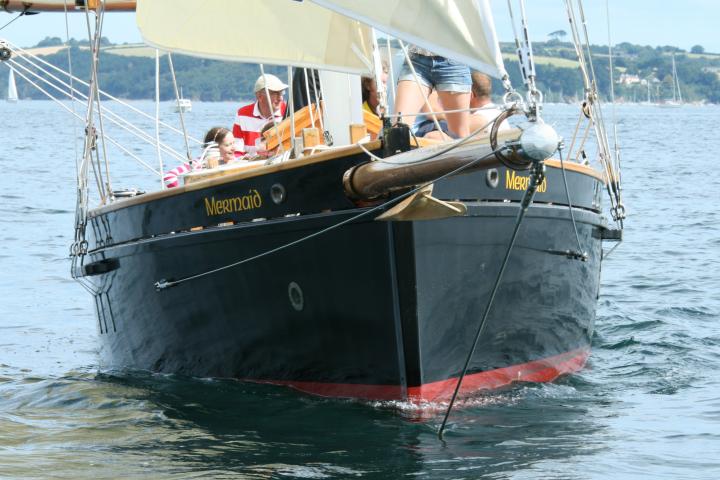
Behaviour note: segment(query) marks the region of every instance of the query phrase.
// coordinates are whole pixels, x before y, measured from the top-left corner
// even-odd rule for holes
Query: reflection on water
[[[4,474],[20,476],[30,464],[56,471],[71,471],[79,478],[112,474],[120,465],[126,474],[141,474],[151,468],[154,476],[194,472],[214,474],[241,472],[247,478],[273,478],[286,475],[302,478],[357,476],[431,475],[435,478],[456,478],[457,472],[477,470],[485,474],[529,468],[536,462],[571,459],[603,448],[602,441],[591,440],[602,427],[596,425],[576,388],[571,385],[519,386],[497,394],[481,396],[463,402],[454,412],[444,444],[436,436],[444,405],[428,406],[436,415],[419,419],[416,407],[395,402],[373,403],[310,397],[284,388],[225,380],[204,380],[143,373],[97,374],[79,372],[57,379],[26,378],[20,383],[0,386],[5,414],[0,415],[0,463]]]

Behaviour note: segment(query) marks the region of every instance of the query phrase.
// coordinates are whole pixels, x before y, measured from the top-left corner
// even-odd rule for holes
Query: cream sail
[[[372,46],[370,29],[358,22],[311,3],[282,0],[255,0],[239,2],[229,2],[222,0],[139,0],[137,4],[137,23],[144,40],[147,44],[163,50],[214,59],[315,68],[360,74],[372,73]]]
[[[427,0],[423,1],[411,0],[311,0],[317,4],[360,21],[390,35],[415,44],[432,52],[464,63],[477,70],[497,78],[502,78],[505,72],[491,11],[487,0]]]

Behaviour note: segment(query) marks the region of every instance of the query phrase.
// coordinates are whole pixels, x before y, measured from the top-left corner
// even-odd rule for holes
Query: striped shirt
[[[233,126],[233,134],[235,138],[236,155],[254,155],[258,149],[256,144],[260,138],[260,133],[262,129],[268,122],[273,122],[271,117],[263,117],[260,112],[257,102],[242,107],[238,110],[235,122]],[[279,123],[283,118],[285,114],[287,106],[283,101],[275,112],[275,121]]]
[[[193,160],[192,164],[187,162],[166,172],[163,176],[163,181],[166,188],[173,188],[179,186],[180,177],[192,171],[196,171],[202,169],[203,167],[201,163],[197,161]]]

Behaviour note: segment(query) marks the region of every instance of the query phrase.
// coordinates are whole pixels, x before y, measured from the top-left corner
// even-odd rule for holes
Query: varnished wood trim
[[[64,0],[50,0],[46,1],[40,0],[35,0],[31,1],[25,0],[2,0],[0,3],[0,9],[9,13],[16,12],[22,12],[26,10],[37,12],[64,12],[66,8],[68,12],[75,12],[86,11],[81,7],[76,7],[75,0],[67,0],[67,7]],[[106,0],[104,7],[105,11],[136,11],[136,0]],[[88,4],[91,9],[97,9],[97,0],[91,0]]]
[[[605,184],[606,180],[604,174],[588,166],[568,161],[563,161],[561,166],[561,161],[554,159],[549,159],[545,161],[546,166],[553,168],[561,169],[563,165],[566,170],[574,171],[580,173],[591,176],[598,179]]]
[[[355,145],[350,146],[333,149],[306,156],[296,160],[290,160],[279,164],[262,166],[249,170],[244,170],[234,173],[230,171],[219,176],[214,175],[206,180],[202,180],[183,186],[141,195],[91,210],[88,215],[92,217],[109,212],[132,206],[150,202],[163,198],[181,194],[187,192],[208,188],[236,181],[297,168],[363,152],[361,148]],[[572,162],[563,162],[565,169],[591,176],[606,184],[605,176],[600,172],[588,166]],[[380,148],[381,142],[376,140],[363,144],[366,149],[373,150]],[[561,168],[560,160],[550,159],[545,162],[549,168]]]
[[[225,175],[191,183],[191,184],[136,196],[94,209],[89,212],[89,216],[94,217],[109,212],[128,207],[145,203],[191,191],[199,190],[240,180],[297,168],[312,164],[319,163],[364,152],[359,146],[351,145],[346,147],[336,148],[300,158],[272,165],[261,166],[251,170],[244,170],[237,172],[228,171]],[[381,142],[377,140],[362,144],[367,150],[374,150],[380,148]]]

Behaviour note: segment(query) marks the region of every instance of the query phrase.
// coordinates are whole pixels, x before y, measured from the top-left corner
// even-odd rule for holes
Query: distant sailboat
[[[666,100],[660,104],[661,107],[670,108],[675,108],[679,107],[683,105],[683,101],[678,78],[676,65],[674,55],[672,57],[672,72],[673,94],[672,100]]]
[[[11,68],[9,72],[8,84],[8,88],[7,101],[13,103],[18,102],[18,96],[16,84],[15,79],[14,70]]]
[[[183,97],[182,90],[182,86],[180,89],[180,95],[177,101],[175,108],[175,112],[179,112],[182,111],[183,113],[192,112],[192,104],[191,100]]]

